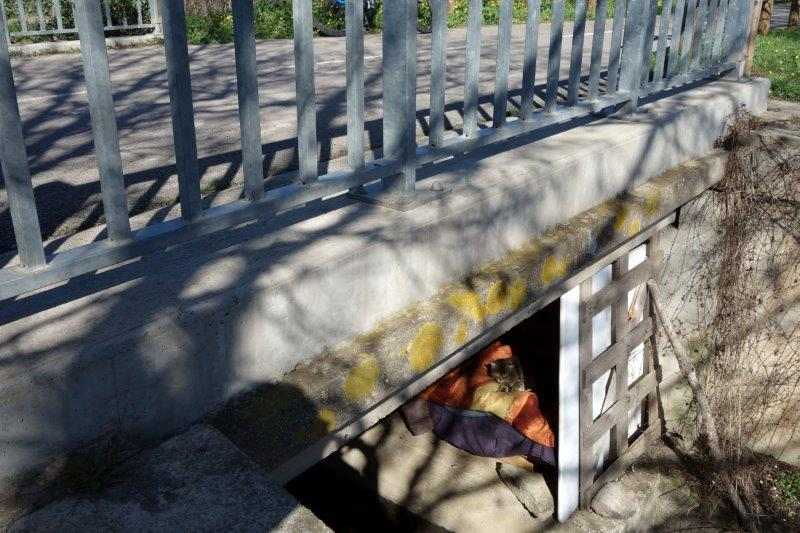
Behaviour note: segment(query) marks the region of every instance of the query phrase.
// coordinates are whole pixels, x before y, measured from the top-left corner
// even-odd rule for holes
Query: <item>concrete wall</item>
[[[272,220],[250,223],[220,235],[179,246],[3,305],[0,316],[0,485],[11,491],[22,482],[19,476],[75,448],[113,436],[136,443],[165,436],[195,420],[240,390],[278,378],[301,362],[374,327],[379,321],[438,290],[443,284],[461,279],[476,267],[504,255],[546,229],[588,209],[677,164],[710,151],[732,110],[743,105],[757,112],[765,108],[769,84],[760,80],[748,83],[719,81],[642,107],[641,112],[621,119],[609,118],[545,137],[533,143],[489,150],[455,166],[444,166],[419,185],[429,187],[435,182],[467,183],[439,201],[402,213],[340,197]]]

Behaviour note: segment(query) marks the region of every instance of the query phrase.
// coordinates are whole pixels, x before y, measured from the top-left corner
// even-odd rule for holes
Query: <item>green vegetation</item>
[[[773,97],[789,100],[800,101],[800,29],[772,29],[768,35],[758,37],[754,60],[754,73],[758,75],[768,77],[772,83],[771,93]]]
[[[775,484],[785,502],[789,504],[796,504],[800,503],[800,471],[783,472],[776,480]]]
[[[221,43],[231,42],[233,38],[233,25],[229,9],[203,4],[203,9],[193,9],[193,4],[189,2],[187,20],[189,42],[196,44]],[[255,0],[256,10],[256,35],[259,39],[282,38],[292,38],[291,0]],[[327,27],[338,29],[344,29],[344,11],[326,0],[313,0],[314,18]],[[455,0],[449,13],[448,26],[452,28],[466,25],[468,14],[469,0]],[[483,23],[487,25],[496,25],[499,20],[500,0],[485,0],[483,7]],[[524,23],[527,11],[527,0],[513,0],[513,18],[515,23]],[[424,1],[420,3],[419,18],[419,27],[429,27],[431,22],[430,4]],[[552,0],[542,0],[540,18],[543,23],[552,19]],[[567,0],[565,7],[565,17],[568,21],[575,18],[575,0]],[[378,32],[382,26],[382,10],[379,3],[379,10],[370,29]],[[608,0],[608,17],[613,16],[614,0]],[[594,13],[589,13],[589,18],[594,19]]]

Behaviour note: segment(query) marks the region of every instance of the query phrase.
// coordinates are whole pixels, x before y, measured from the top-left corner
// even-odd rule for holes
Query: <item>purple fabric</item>
[[[433,425],[433,432],[440,438],[461,449],[474,455],[498,458],[516,456],[524,456],[530,460],[555,466],[554,449],[534,442],[523,435],[512,426],[491,413],[468,410],[455,409],[432,402],[428,402]]]

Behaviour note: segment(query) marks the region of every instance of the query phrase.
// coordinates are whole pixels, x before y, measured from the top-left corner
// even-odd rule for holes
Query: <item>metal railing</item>
[[[664,0],[662,16],[658,17],[656,0],[617,1],[611,22],[605,16],[608,0],[598,0],[588,79],[581,78],[587,10],[585,0],[577,0],[568,78],[560,80],[565,6],[564,0],[553,0],[545,88],[539,101],[535,89],[540,0],[528,0],[519,117],[508,117],[512,0],[501,0],[492,121],[485,127],[479,127],[479,75],[482,0],[470,0],[467,33],[463,131],[445,133],[445,87],[447,34],[447,0],[432,0],[431,74],[428,142],[419,143],[416,136],[417,0],[399,0],[384,3],[383,62],[383,155],[367,163],[364,148],[365,115],[363,10],[361,0],[346,2],[347,134],[349,169],[318,176],[319,160],[316,121],[312,0],[293,0],[297,126],[298,178],[288,186],[270,187],[264,177],[252,0],[232,0],[244,184],[243,199],[205,210],[202,205],[184,7],[182,1],[158,0],[164,32],[181,217],[131,231],[104,36],[103,6],[95,0],[76,0],[74,17],[79,34],[108,238],[45,256],[6,41],[0,42],[0,152],[19,258],[18,264],[0,269],[0,301],[99,269],[259,217],[269,216],[325,197],[345,193],[375,181],[394,194],[409,198],[417,194],[416,173],[419,166],[459,156],[476,149],[609,109],[635,110],[640,97],[726,72],[741,63],[749,17],[748,0]],[[609,57],[603,65],[605,26],[611,24]],[[0,30],[5,31],[6,23],[0,16]]]
[[[8,43],[23,38],[50,37],[61,38],[77,34],[78,30],[74,16],[75,12],[75,0],[0,0],[0,7],[7,22],[3,32]],[[124,33],[134,30],[148,30],[155,33],[160,33],[160,27],[156,0],[95,0],[102,12],[104,30]]]

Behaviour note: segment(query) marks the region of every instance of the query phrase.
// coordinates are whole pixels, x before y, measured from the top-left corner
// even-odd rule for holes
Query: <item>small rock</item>
[[[638,498],[628,490],[619,482],[612,482],[603,486],[592,499],[591,508],[594,512],[606,518],[617,519],[627,519],[632,517],[636,513],[639,503]]]
[[[550,516],[554,510],[554,499],[541,473],[530,471],[510,464],[498,462],[496,468],[497,473],[501,480],[528,512],[536,518]]]

